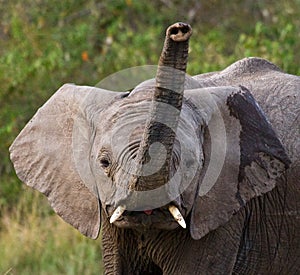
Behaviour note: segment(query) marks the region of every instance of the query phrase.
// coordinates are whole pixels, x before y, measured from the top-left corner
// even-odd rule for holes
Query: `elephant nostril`
[[[173,27],[170,31],[171,36],[173,33],[174,35],[178,34],[179,29],[176,27],[174,29]]]
[[[184,34],[189,32],[190,31],[190,27],[186,25],[181,28],[182,33],[184,33]]]

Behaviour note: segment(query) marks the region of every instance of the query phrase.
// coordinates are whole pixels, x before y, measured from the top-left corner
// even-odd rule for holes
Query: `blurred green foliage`
[[[188,71],[191,75],[211,71],[220,70],[238,59],[248,56],[259,56],[268,59],[289,73],[300,74],[300,0],[282,0],[274,1],[268,0],[224,1],[220,0],[202,1],[157,0],[153,1],[116,0],[112,1],[78,0],[36,0],[10,1],[0,0],[0,80],[0,214],[1,219],[7,215],[14,219],[13,213],[19,209],[20,199],[24,197],[24,188],[17,179],[9,159],[8,147],[34,113],[63,83],[70,82],[78,84],[94,85],[106,76],[119,70],[134,66],[156,64],[163,44],[165,28],[176,21],[185,21],[193,26],[193,35],[190,44],[190,53]],[[35,201],[43,199],[30,197],[26,201],[22,200],[22,205],[35,205]],[[0,232],[6,228],[0,224]],[[46,216],[49,216],[49,210],[45,210]],[[43,202],[42,207],[49,209]]]

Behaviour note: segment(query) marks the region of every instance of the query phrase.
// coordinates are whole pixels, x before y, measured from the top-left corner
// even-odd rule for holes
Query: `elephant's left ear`
[[[195,105],[199,113],[206,121],[204,128],[203,148],[205,160],[198,186],[198,192],[192,209],[190,230],[193,239],[200,239],[210,231],[224,224],[251,199],[270,191],[275,187],[277,178],[281,176],[290,164],[290,160],[265,115],[249,91],[243,87],[238,88],[230,87],[218,87],[186,91],[185,97]]]
[[[101,224],[99,195],[96,183],[90,175],[90,168],[88,158],[91,145],[90,138],[90,124],[86,117],[87,109],[96,108],[99,112],[117,97],[117,93],[92,87],[79,86],[67,84],[59,89],[38,111],[21,132],[10,148],[11,158],[18,176],[24,183],[46,195],[54,211],[83,234],[92,238],[97,238]]]

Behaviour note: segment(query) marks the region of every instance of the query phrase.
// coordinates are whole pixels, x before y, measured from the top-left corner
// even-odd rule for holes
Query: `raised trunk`
[[[145,129],[136,160],[137,166],[136,175],[132,181],[132,189],[139,191],[143,191],[155,189],[167,183],[169,179],[170,162],[178,123],[183,99],[185,75],[188,55],[188,42],[192,32],[191,28],[188,24],[182,23],[176,23],[167,28],[164,46],[160,58],[156,78],[156,85],[153,97],[151,111]]]

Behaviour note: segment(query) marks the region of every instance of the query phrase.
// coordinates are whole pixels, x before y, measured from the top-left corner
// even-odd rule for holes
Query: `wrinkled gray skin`
[[[12,160],[18,175],[23,182],[45,194],[54,210],[65,220],[87,236],[96,239],[102,222],[103,256],[106,274],[300,274],[300,215],[299,211],[300,145],[299,134],[300,78],[283,72],[270,62],[259,58],[249,58],[238,61],[222,71],[191,77],[185,76],[188,42],[191,32],[190,26],[182,23],[177,23],[168,28],[156,78],[139,85],[130,93],[116,93],[96,88],[65,85],[41,108],[20,134],[10,148]],[[175,205],[181,212],[187,224],[187,229],[181,228],[167,210],[169,205]],[[119,205],[126,205],[127,209],[112,225],[108,220]],[[163,148],[151,146],[155,142],[163,143]],[[163,121],[168,127],[157,121]]]

